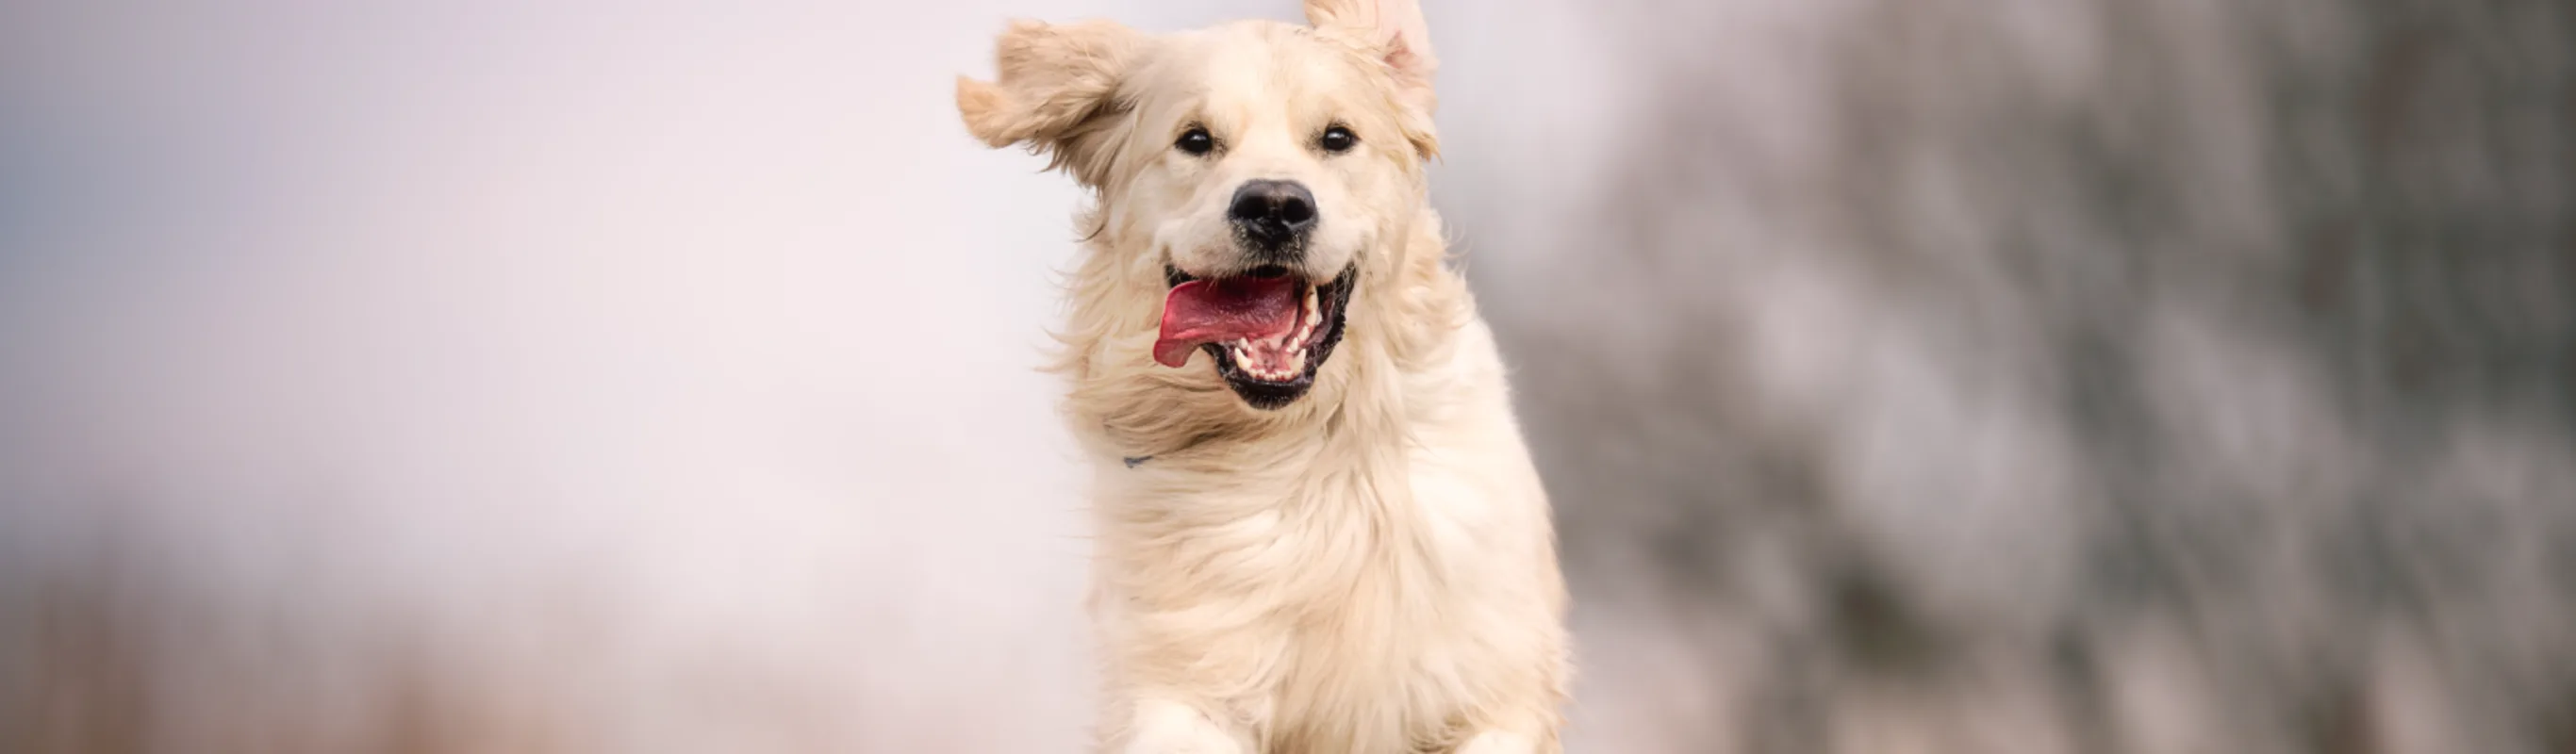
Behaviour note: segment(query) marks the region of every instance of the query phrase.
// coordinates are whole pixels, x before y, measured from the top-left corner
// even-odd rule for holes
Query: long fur
[[[1052,156],[1099,196],[1081,223],[1097,230],[1070,281],[1071,308],[1055,368],[1071,383],[1063,412],[1097,468],[1093,497],[1097,518],[1094,601],[1106,686],[1099,736],[1103,752],[1555,752],[1570,662],[1562,623],[1565,603],[1545,496],[1510,410],[1503,367],[1462,277],[1449,266],[1437,216],[1428,208],[1421,164],[1437,147],[1429,126],[1431,56],[1415,9],[1310,7],[1315,29],[1253,21],[1200,33],[1224,38],[1161,42],[1112,25],[1015,24],[1001,42],[1001,82],[959,81],[959,104],[971,130],[997,146],[1026,142]],[[1359,272],[1343,339],[1305,397],[1277,410],[1253,410],[1198,357],[1179,370],[1157,366],[1149,356],[1167,286],[1168,234],[1204,187],[1165,185],[1154,171],[1168,137],[1151,127],[1181,117],[1155,110],[1172,92],[1244,80],[1201,73],[1235,58],[1189,58],[1184,49],[1240,49],[1268,43],[1261,66],[1329,66],[1334,96],[1368,105],[1346,114],[1362,132],[1403,137],[1364,161],[1336,165],[1347,201],[1327,203],[1327,222],[1362,227],[1352,258]],[[1352,18],[1395,19],[1395,26],[1349,25]]]

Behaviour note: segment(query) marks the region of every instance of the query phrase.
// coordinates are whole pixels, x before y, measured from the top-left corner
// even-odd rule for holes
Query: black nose
[[[1304,186],[1296,182],[1275,180],[1253,180],[1243,184],[1234,195],[1229,210],[1229,218],[1249,238],[1265,246],[1283,245],[1304,234],[1316,223],[1315,199]]]

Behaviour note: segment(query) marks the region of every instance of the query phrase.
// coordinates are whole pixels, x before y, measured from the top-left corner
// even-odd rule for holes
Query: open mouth
[[[1167,266],[1166,277],[1171,284],[1154,353],[1155,361],[1169,367],[1183,367],[1192,347],[1209,352],[1219,373],[1239,396],[1256,409],[1275,409],[1291,403],[1311,388],[1315,375],[1341,337],[1355,266],[1326,282],[1315,284],[1278,266],[1264,266],[1239,276],[1201,279]]]

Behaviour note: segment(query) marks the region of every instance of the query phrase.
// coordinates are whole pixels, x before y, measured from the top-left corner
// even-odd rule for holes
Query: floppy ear
[[[1433,85],[1438,65],[1417,0],[1306,0],[1305,9],[1309,22],[1320,32],[1348,40],[1375,54],[1388,68],[1397,87],[1397,100],[1411,111],[1403,121],[1403,128],[1425,157],[1436,156],[1437,148],[1430,121],[1438,103]]]
[[[1050,168],[1063,168],[1086,184],[1099,185],[1105,178],[1115,138],[1114,115],[1126,108],[1117,98],[1118,88],[1145,39],[1144,34],[1113,22],[1097,20],[1058,25],[1015,19],[997,40],[998,81],[987,83],[960,75],[955,98],[966,126],[979,139],[995,149],[1021,142],[1050,157]]]

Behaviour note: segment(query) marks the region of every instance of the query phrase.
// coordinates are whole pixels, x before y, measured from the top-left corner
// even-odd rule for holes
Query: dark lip
[[[1318,304],[1324,311],[1324,331],[1313,346],[1301,374],[1292,380],[1275,382],[1255,378],[1242,371],[1222,344],[1202,344],[1201,349],[1211,356],[1219,374],[1239,397],[1256,409],[1275,410],[1293,403],[1311,390],[1319,370],[1332,354],[1344,332],[1347,309],[1356,280],[1357,267],[1355,262],[1331,280],[1318,286]],[[1166,283],[1174,287],[1198,278],[1166,265]],[[1262,277],[1290,274],[1278,266],[1265,266],[1251,271],[1249,275]]]
[[[1287,268],[1273,263],[1250,268],[1240,277],[1266,278],[1288,276],[1292,274]],[[1167,264],[1165,269],[1167,288],[1174,287],[1201,278],[1183,271],[1174,266]]]

